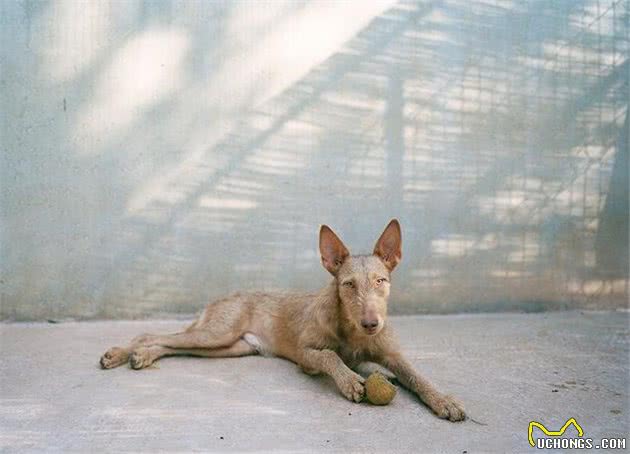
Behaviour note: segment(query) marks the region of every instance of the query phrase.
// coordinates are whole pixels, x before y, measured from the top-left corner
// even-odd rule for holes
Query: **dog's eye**
[[[344,286],[348,288],[352,288],[354,287],[354,283],[351,281],[346,281],[348,282],[344,282],[343,285]]]
[[[383,282],[387,282],[388,281],[384,278],[379,278],[376,281],[376,283],[379,287]]]

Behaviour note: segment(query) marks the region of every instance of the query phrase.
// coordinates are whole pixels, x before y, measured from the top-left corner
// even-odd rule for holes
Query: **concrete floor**
[[[4,452],[31,451],[95,452],[110,451],[150,451],[421,452],[477,453],[482,452],[533,452],[526,439],[529,420],[536,420],[555,431],[570,417],[576,418],[589,438],[627,436],[629,428],[629,313],[564,312],[560,313],[402,317],[392,319],[404,349],[413,362],[442,389],[459,396],[476,422],[451,423],[437,419],[411,395],[401,390],[390,406],[382,407],[349,403],[336,392],[330,379],[305,376],[292,364],[283,360],[257,357],[231,359],[167,358],[148,370],[134,371],[124,367],[103,372],[96,364],[101,353],[141,332],[170,332],[185,325],[175,321],[127,322],[93,322],[50,324],[0,324],[1,358],[0,450]]]

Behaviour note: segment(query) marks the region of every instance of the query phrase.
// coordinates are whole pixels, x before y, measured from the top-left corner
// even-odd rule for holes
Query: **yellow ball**
[[[390,403],[396,395],[397,387],[390,383],[384,375],[378,372],[373,372],[368,378],[365,383],[366,395],[368,401],[375,405],[386,405]]]

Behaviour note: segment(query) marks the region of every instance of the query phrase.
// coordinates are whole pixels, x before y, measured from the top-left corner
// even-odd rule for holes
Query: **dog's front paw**
[[[345,377],[337,384],[341,392],[348,400],[356,402],[361,402],[365,394],[365,390],[364,381],[363,377],[355,373],[351,373],[353,374]]]
[[[461,403],[451,396],[440,396],[431,402],[430,406],[431,408],[439,418],[447,419],[454,422],[464,420],[466,417],[464,409]]]

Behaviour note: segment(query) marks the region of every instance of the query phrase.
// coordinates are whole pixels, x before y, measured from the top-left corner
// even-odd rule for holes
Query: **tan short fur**
[[[402,242],[400,225],[397,220],[392,220],[379,238],[371,255],[352,256],[337,235],[327,226],[321,226],[319,246],[323,265],[333,276],[332,281],[319,292],[311,294],[280,294],[258,293],[236,294],[209,304],[197,320],[183,332],[169,335],[142,335],[137,337],[126,347],[112,347],[101,357],[100,364],[105,370],[128,363],[135,369],[147,367],[160,357],[181,354],[208,357],[228,357],[263,354],[285,358],[299,365],[308,374],[325,373],[332,377],[341,393],[351,401],[360,402],[365,394],[363,377],[354,371],[360,363],[368,361],[380,364],[393,372],[401,384],[413,392],[440,417],[456,422],[465,419],[464,409],[456,400],[437,391],[430,382],[420,376],[402,355],[387,321],[387,303],[390,291],[390,275],[401,259]]]

